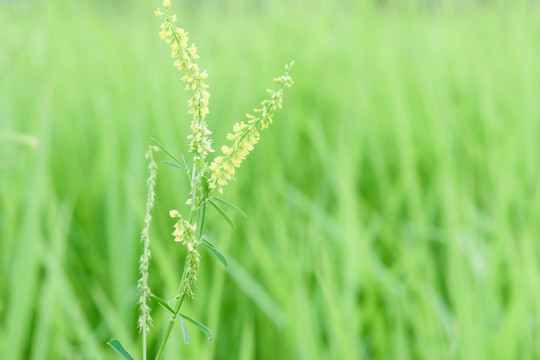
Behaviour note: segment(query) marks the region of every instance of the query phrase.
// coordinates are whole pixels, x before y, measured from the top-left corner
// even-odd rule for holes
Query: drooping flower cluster
[[[155,12],[156,16],[164,16],[165,20],[161,26],[160,36],[171,48],[171,57],[175,58],[174,66],[185,73],[181,80],[187,83],[185,89],[194,92],[192,97],[188,101],[189,114],[192,116],[191,128],[192,132],[188,137],[190,141],[190,151],[193,155],[193,160],[203,164],[209,152],[213,151],[212,146],[212,140],[207,136],[212,133],[208,130],[205,118],[209,112],[208,105],[210,96],[207,90],[208,86],[204,81],[208,76],[206,70],[201,72],[198,65],[193,61],[199,58],[195,44],[188,47],[189,38],[187,32],[180,28],[175,26],[174,23],[177,19],[176,15],[169,15],[168,10],[171,4],[169,0],[165,0],[163,4],[165,8],[165,13],[162,13],[158,8]]]
[[[232,146],[222,146],[223,156],[217,156],[209,167],[212,172],[209,183],[210,189],[216,189],[222,194],[223,188],[235,173],[235,168],[238,168],[247,155],[254,149],[254,145],[259,142],[260,136],[259,131],[266,129],[272,122],[273,116],[276,110],[282,108],[283,90],[285,86],[290,87],[293,83],[292,78],[287,74],[295,62],[291,62],[289,65],[285,66],[285,74],[273,80],[279,84],[278,91],[266,90],[271,96],[271,98],[263,101],[261,109],[255,109],[254,112],[259,116],[254,116],[246,113],[247,123],[243,122],[236,123],[233,127],[233,133],[227,134],[227,139],[233,142]]]
[[[158,168],[152,154],[160,149],[151,145],[145,157],[149,160],[148,168],[149,176],[147,180],[147,189],[148,187],[147,197],[145,217],[144,221],[145,225],[142,231],[141,240],[143,244],[143,250],[139,262],[139,269],[141,276],[138,282],[137,288],[139,293],[139,300],[140,316],[138,322],[139,330],[144,333],[148,332],[152,321],[150,314],[150,308],[147,303],[151,292],[148,283],[149,265],[151,256],[149,231],[152,217],[151,214],[155,201],[155,188]]]
[[[187,250],[187,256],[186,265],[182,287],[182,292],[179,296],[185,295],[191,298],[195,297],[194,296],[193,288],[197,281],[197,274],[200,263],[200,255],[197,249],[199,245],[199,241],[195,233],[197,229],[196,225],[191,224],[181,216],[179,212],[175,210],[170,210],[170,216],[179,219],[174,226],[175,231],[171,234],[175,237],[174,241],[179,242],[186,246]]]

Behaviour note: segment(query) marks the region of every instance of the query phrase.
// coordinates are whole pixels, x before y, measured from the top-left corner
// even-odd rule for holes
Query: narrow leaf
[[[184,342],[184,344],[190,344],[190,336],[186,325],[181,316],[178,316],[178,319],[179,318],[182,330],[182,334]]]
[[[203,241],[203,244],[209,252],[213,255],[221,262],[222,262],[227,268],[228,264],[225,258],[215,247],[208,245],[209,244],[205,241]]]
[[[208,180],[206,177],[202,176],[201,178],[201,182],[203,186],[204,194],[208,194],[210,191],[209,187]]]
[[[283,311],[273,298],[269,294],[262,285],[257,282],[230,254],[229,257],[229,261],[228,274],[234,281],[254,302],[278,328],[284,325],[286,321],[286,318]]]
[[[168,161],[162,161],[161,163],[164,165],[177,169],[185,171],[189,171],[184,167]]]
[[[235,225],[232,219],[225,213],[223,209],[212,200],[210,199],[209,201],[216,209],[229,224],[233,229],[235,229]]]
[[[182,165],[182,163],[173,155],[159,142],[154,138],[149,138],[153,141],[164,151],[173,159],[179,164]]]
[[[213,339],[213,335],[211,330],[209,329],[204,325],[198,321],[194,319],[183,314],[179,314],[180,316],[186,320],[187,320],[199,328],[202,332],[206,334],[208,338],[208,341],[211,341]]]
[[[240,209],[234,205],[222,199],[216,197],[212,197],[212,200],[216,200],[221,203],[227,206],[241,215],[245,217],[247,217],[247,215]]]
[[[111,346],[114,350],[126,360],[134,360],[132,356],[124,349],[119,340],[115,339],[111,339],[107,344]]]
[[[182,159],[183,157],[184,164],[187,169],[190,169],[191,168],[190,164],[188,160],[184,154],[182,154]]]
[[[200,219],[200,224],[199,237],[202,238],[203,234],[202,236],[203,229],[206,213],[206,203],[205,203],[202,205]]]
[[[201,238],[201,240],[207,244],[212,247],[215,247],[215,245],[211,242],[210,241],[206,235],[202,235]]]
[[[169,311],[174,315],[175,312],[170,306],[167,302],[153,294],[150,294],[150,298],[153,300],[154,300],[163,307]]]

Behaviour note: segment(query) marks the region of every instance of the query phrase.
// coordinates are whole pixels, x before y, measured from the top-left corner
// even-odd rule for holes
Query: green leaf
[[[150,294],[150,298],[153,300],[154,300],[163,307],[169,311],[174,315],[175,312],[170,306],[167,302],[153,294]]]
[[[189,171],[186,168],[180,165],[178,165],[168,161],[162,161],[161,163],[164,165],[169,166],[169,167],[185,171]]]
[[[222,199],[215,197],[210,198],[213,200],[216,200],[223,204],[227,206],[241,215],[247,218],[247,215],[240,209],[234,205]]]
[[[182,163],[159,142],[154,138],[151,137],[150,139],[153,141],[164,151],[174,160],[178,163],[178,164],[183,165]]]
[[[228,267],[228,264],[224,256],[212,245],[208,245],[208,242],[203,240],[203,244],[209,252],[213,255],[221,262],[227,267]]]
[[[210,241],[206,235],[202,235],[201,238],[201,240],[207,244],[212,247],[214,247],[216,246],[212,243]]]
[[[184,318],[188,320],[194,324],[198,327],[209,336],[209,341],[212,339],[212,335],[211,331],[199,322],[193,319],[181,314],[177,314],[178,318],[180,321],[182,330],[182,334],[185,344],[190,344],[190,336],[186,325],[182,318]],[[167,302],[153,294],[150,294],[151,299],[156,301],[173,315],[176,313],[170,306]]]
[[[208,180],[206,177],[202,176],[201,178],[201,182],[203,186],[204,193],[205,195],[209,193],[210,191],[209,187]]]
[[[188,330],[186,325],[181,316],[177,317],[179,318],[181,324],[183,340],[184,340],[184,344],[190,344],[190,338]]]
[[[203,234],[202,236],[203,229],[206,213],[206,203],[203,203],[201,210],[200,221],[199,237],[202,238]]]
[[[191,168],[190,164],[188,160],[184,154],[182,154],[182,159],[183,157],[184,164],[187,169],[190,169]]]
[[[181,317],[189,321],[196,326],[204,333],[207,335],[208,339],[208,341],[210,341],[214,338],[213,337],[211,330],[209,329],[204,325],[198,321],[185,315],[181,314],[179,314]]]
[[[226,214],[222,208],[213,201],[211,200],[213,199],[209,199],[209,201],[216,209],[229,224],[233,229],[235,229],[235,225],[232,219]]]
[[[107,344],[111,346],[114,350],[126,360],[134,360],[132,356],[125,350],[118,339],[111,339]]]

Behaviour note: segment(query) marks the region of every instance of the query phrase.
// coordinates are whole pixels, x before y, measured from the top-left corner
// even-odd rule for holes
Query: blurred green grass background
[[[227,254],[232,266],[226,271],[204,254],[196,301],[188,302],[185,311],[214,329],[215,339],[211,343],[191,328],[192,344],[184,346],[177,327],[166,353],[168,359],[540,359],[540,228],[539,147],[540,129],[540,9],[535,2],[302,1],[204,1],[173,1],[173,9],[199,49],[201,67],[208,69],[211,97],[209,123],[218,150],[233,123],[258,104],[286,62],[297,60],[292,75],[297,84],[286,93],[284,107],[223,197],[243,208],[250,217],[236,218],[238,229],[234,232],[213,212],[206,223],[210,238]],[[153,136],[178,154],[185,152],[188,132],[187,98],[166,46],[158,37],[159,21],[152,15],[159,2],[12,1],[0,3],[0,132],[34,134],[40,141],[36,149],[8,141],[0,141],[0,359],[118,359],[104,343],[117,336],[136,358],[140,358],[136,302],[137,264],[146,190],[146,150]],[[168,209],[185,207],[187,184],[183,175],[163,166],[159,170],[152,236],[151,288],[164,299],[176,295],[185,250],[172,241]],[[155,351],[169,316],[154,304],[151,349]]]

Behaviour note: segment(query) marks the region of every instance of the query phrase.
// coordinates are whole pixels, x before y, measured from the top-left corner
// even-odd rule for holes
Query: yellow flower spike
[[[262,108],[253,110],[259,116],[254,116],[248,113],[246,116],[248,123],[240,122],[233,125],[233,132],[227,135],[227,139],[234,142],[231,147],[225,146],[222,147],[223,156],[217,157],[211,164],[209,168],[212,172],[210,176],[209,185],[210,189],[217,189],[221,194],[223,191],[223,186],[227,184],[227,180],[231,179],[235,172],[235,168],[238,168],[247,155],[254,149],[254,145],[258,143],[260,138],[259,130],[265,129],[272,123],[272,119],[276,110],[281,108],[284,86],[288,87],[292,84],[292,80],[288,73],[293,63],[285,66],[286,74],[274,79],[279,85],[278,91],[266,90],[271,95],[271,99],[262,101]]]
[[[166,20],[161,26],[160,37],[171,46],[171,57],[175,58],[174,66],[185,74],[181,79],[186,83],[185,90],[194,92],[195,99],[203,98],[202,101],[188,100],[188,112],[192,117],[192,125],[193,134],[189,136],[190,142],[189,150],[193,156],[193,160],[202,166],[209,152],[213,152],[212,145],[212,140],[207,136],[211,133],[207,128],[205,117],[209,113],[208,104],[209,95],[207,91],[208,85],[203,82],[208,76],[206,71],[201,72],[198,66],[192,61],[199,58],[195,44],[192,44],[188,49],[187,45],[189,40],[187,31],[173,25],[177,19],[176,15],[172,15],[164,14]],[[165,0],[163,6],[168,10],[170,6],[170,0]]]

